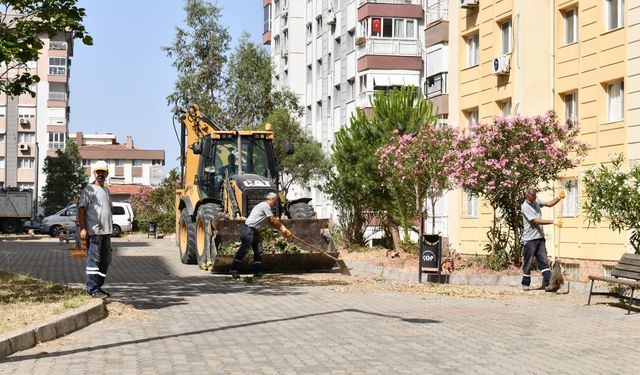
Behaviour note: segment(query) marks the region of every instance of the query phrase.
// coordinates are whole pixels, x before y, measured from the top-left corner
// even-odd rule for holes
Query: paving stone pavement
[[[562,296],[539,293],[517,293],[502,299],[469,298],[389,292],[340,292],[329,287],[272,286],[249,284],[201,271],[197,267],[180,264],[176,248],[170,239],[127,238],[114,240],[114,255],[107,282],[115,300],[152,312],[152,318],[144,321],[106,319],[62,338],[10,356],[0,364],[2,374],[262,374],[405,374],[428,373],[485,374],[627,374],[638,373],[637,361],[640,344],[640,314],[625,315],[624,309],[601,304],[585,306],[587,296],[575,294]],[[0,269],[31,274],[41,278],[81,286],[84,281],[84,260],[67,256],[70,251],[49,239],[37,241],[0,241]],[[597,302],[605,302],[605,297],[595,297]]]

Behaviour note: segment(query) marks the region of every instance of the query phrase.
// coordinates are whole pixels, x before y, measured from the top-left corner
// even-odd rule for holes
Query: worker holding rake
[[[523,222],[522,242],[524,247],[524,253],[523,276],[521,284],[524,291],[528,291],[531,283],[531,277],[530,273],[533,259],[535,257],[543,277],[543,283],[542,287],[549,292],[555,291],[550,285],[551,271],[548,264],[546,247],[543,228],[543,225],[553,224],[561,228],[562,224],[562,219],[550,220],[542,219],[541,207],[554,207],[566,194],[561,190],[558,197],[548,202],[543,202],[537,199],[537,190],[533,188],[528,188],[526,192],[525,200],[521,207]]]

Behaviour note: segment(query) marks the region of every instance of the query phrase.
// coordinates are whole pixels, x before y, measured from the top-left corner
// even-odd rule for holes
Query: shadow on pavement
[[[29,355],[15,356],[7,358],[7,362],[15,362],[33,359],[40,359],[48,357],[56,357],[90,351],[94,351],[116,347],[129,345],[133,345],[155,341],[187,336],[212,333],[235,329],[255,326],[273,323],[291,321],[335,314],[352,313],[356,313],[390,319],[397,319],[404,322],[414,324],[441,323],[437,320],[418,318],[405,318],[400,316],[380,313],[358,309],[341,309],[337,310],[314,313],[282,318],[243,323],[215,328],[187,332],[179,334],[165,335],[148,338],[126,341],[90,347],[59,351],[48,353],[41,353]]]

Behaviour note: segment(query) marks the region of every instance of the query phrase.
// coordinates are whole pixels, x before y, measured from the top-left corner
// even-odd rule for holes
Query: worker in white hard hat
[[[107,270],[111,260],[111,253],[110,238],[112,234],[112,204],[109,189],[104,185],[109,173],[108,164],[101,159],[93,165],[93,173],[95,180],[82,191],[79,204],[78,215],[80,230],[80,237],[83,242],[89,239],[89,245],[87,251],[86,273],[87,277],[87,291],[93,298],[104,298],[111,295],[102,289],[107,274]]]

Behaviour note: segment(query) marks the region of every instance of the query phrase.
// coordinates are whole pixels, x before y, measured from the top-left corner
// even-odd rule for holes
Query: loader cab
[[[204,177],[200,180],[201,190],[207,197],[223,200],[223,184],[227,176],[232,178],[245,175],[257,175],[267,179],[277,187],[278,180],[272,141],[263,132],[245,134],[230,131],[217,133],[212,137],[207,137],[202,140],[202,155],[199,175]]]

